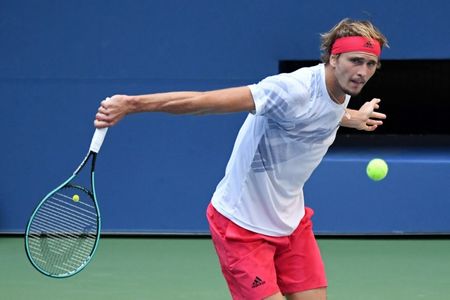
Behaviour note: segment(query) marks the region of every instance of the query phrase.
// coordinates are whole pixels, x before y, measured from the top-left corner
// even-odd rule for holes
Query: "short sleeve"
[[[258,83],[249,86],[255,105],[255,109],[254,114],[257,115],[265,116],[278,122],[291,122],[306,112],[309,100],[308,77],[304,76],[299,78],[294,76],[291,74],[281,74],[268,77]]]

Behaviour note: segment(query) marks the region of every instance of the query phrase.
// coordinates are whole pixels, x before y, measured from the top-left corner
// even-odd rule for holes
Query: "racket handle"
[[[101,147],[108,129],[109,128],[103,128],[99,129],[96,129],[93,136],[90,147],[90,151],[97,153],[98,153]]]

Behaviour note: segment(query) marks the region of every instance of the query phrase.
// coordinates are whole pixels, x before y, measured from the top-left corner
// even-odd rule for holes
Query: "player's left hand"
[[[360,130],[369,131],[374,131],[379,126],[383,124],[383,119],[386,119],[386,115],[375,110],[379,109],[379,104],[381,100],[377,98],[375,98],[370,101],[363,104],[359,110],[346,109],[346,113],[342,119],[341,126],[353,128]]]
[[[379,109],[379,104],[381,100],[376,97],[369,102],[364,103],[359,110],[361,114],[361,122],[357,129],[362,130],[369,131],[373,131],[379,126],[383,124],[382,119],[386,119],[386,115],[382,113],[374,111]]]

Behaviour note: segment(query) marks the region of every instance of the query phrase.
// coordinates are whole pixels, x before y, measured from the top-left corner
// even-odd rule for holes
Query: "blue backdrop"
[[[278,61],[284,59],[319,59],[319,33],[326,31],[344,17],[372,20],[389,38],[391,48],[384,51],[383,58],[400,59],[423,58],[450,58],[449,1],[432,1],[425,6],[421,0],[401,1],[281,1],[133,0],[13,1],[1,0],[0,5],[0,73],[2,145],[0,149],[1,176],[0,187],[0,232],[23,232],[28,217],[39,200],[71,174],[86,152],[93,132],[93,120],[99,101],[115,93],[136,94],[178,90],[206,90],[253,83],[278,72]],[[141,114],[130,116],[109,131],[98,160],[96,178],[105,232],[207,232],[204,212],[217,183],[221,178],[236,135],[246,114],[195,117]],[[317,233],[341,233],[450,232],[450,222],[446,214],[450,209],[449,192],[450,156],[447,152],[425,148],[419,151],[408,149],[382,149],[360,152],[353,149],[331,151],[306,186],[306,202],[316,210],[315,224]],[[386,180],[374,184],[365,175],[365,163],[374,156],[386,158],[392,170]]]

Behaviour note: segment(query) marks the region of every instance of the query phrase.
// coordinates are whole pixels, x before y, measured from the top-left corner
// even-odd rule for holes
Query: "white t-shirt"
[[[239,132],[223,178],[218,185],[212,199],[212,205],[222,214],[240,226],[251,231],[272,236],[285,236],[291,234],[299,224],[304,214],[303,186],[322,159],[335,138],[339,124],[350,98],[347,94],[344,104],[340,105],[331,100],[325,85],[325,67],[323,63],[313,67],[300,69],[288,74],[281,74],[269,77],[256,84],[249,86],[256,108],[254,114],[249,114]]]

